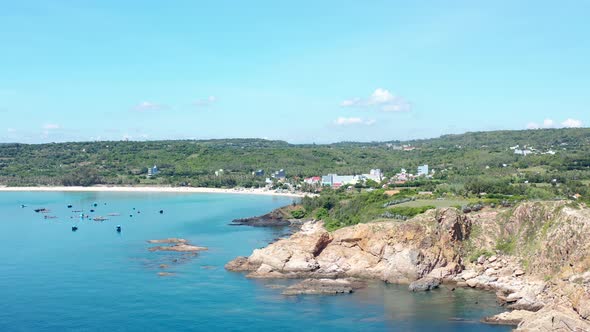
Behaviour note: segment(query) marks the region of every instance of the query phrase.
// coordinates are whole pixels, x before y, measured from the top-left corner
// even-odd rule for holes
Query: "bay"
[[[274,239],[289,233],[287,228],[259,228],[228,225],[232,219],[262,214],[292,202],[293,198],[249,195],[209,194],[135,193],[0,192],[0,331],[259,331],[270,330],[293,331],[354,331],[363,330],[386,331],[508,331],[506,327],[484,325],[478,322],[482,317],[501,312],[493,293],[464,289],[450,290],[444,287],[429,293],[409,293],[406,286],[371,282],[368,287],[350,295],[334,296],[282,296],[281,288],[294,282],[290,280],[252,280],[239,273],[228,272],[222,266],[237,255],[249,255],[253,249],[262,247]],[[210,248],[195,255],[170,252],[149,252],[147,240],[169,237],[185,238],[195,245]],[[72,210],[81,210],[90,215],[108,217],[105,221],[80,220],[79,213]],[[46,208],[51,211],[45,214],[33,212],[33,208]],[[121,225],[122,233],[115,232],[115,225]],[[75,233],[71,231],[72,224],[79,227]],[[172,275],[159,276],[161,271]],[[107,216],[118,212],[120,216]]]

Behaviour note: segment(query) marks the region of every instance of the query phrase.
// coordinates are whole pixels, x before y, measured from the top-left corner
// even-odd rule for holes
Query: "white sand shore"
[[[266,195],[294,197],[303,197],[310,194],[301,193],[275,192],[274,190],[260,189],[224,189],[214,188],[192,187],[157,187],[153,186],[149,187],[137,186],[133,187],[113,186],[102,186],[80,187],[72,186],[38,187],[10,187],[0,186],[0,192],[152,192],[156,193],[160,192],[171,193],[212,193],[235,194]]]

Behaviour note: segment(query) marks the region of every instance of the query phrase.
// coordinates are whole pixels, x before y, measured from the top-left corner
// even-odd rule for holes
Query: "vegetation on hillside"
[[[104,142],[85,142],[31,145],[23,144],[0,144],[0,185],[16,186],[37,185],[79,185],[86,186],[95,184],[197,186],[220,187],[257,187],[265,185],[264,179],[276,170],[285,169],[288,183],[300,184],[303,177],[324,175],[329,173],[348,174],[366,173],[373,168],[380,168],[388,178],[405,168],[413,173],[418,165],[428,164],[435,173],[431,179],[424,179],[389,186],[432,192],[435,197],[449,197],[502,201],[508,199],[544,199],[569,198],[576,194],[581,195],[580,200],[589,199],[590,167],[590,128],[465,133],[423,140],[362,143],[350,142],[322,145],[295,145],[284,142],[255,139],[237,139],[190,141]],[[518,155],[509,147],[533,147],[536,154]],[[147,169],[156,164],[160,170],[159,175],[147,178]],[[369,183],[353,189],[360,192],[364,188],[381,186],[385,183]],[[350,210],[365,209],[352,200]],[[255,176],[251,173],[259,169],[265,170],[265,176]],[[414,147],[412,151],[399,150],[404,145]],[[315,190],[307,185],[301,189]]]

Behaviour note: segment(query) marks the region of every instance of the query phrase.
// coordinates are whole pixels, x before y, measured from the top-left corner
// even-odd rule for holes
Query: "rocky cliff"
[[[541,325],[554,330],[565,325],[589,330],[590,299],[590,210],[566,205],[562,202],[536,202],[522,204],[512,209],[484,210],[477,213],[464,214],[453,208],[433,210],[405,222],[393,221],[360,224],[329,232],[325,230],[321,221],[305,223],[301,230],[288,238],[282,239],[262,249],[257,249],[248,257],[239,257],[227,264],[225,268],[235,271],[247,271],[250,278],[371,278],[393,283],[408,283],[413,291],[433,289],[441,282],[455,283],[460,286],[495,290],[500,301],[512,309],[544,312],[544,317],[553,315],[564,324],[556,324],[555,317],[550,328],[539,314],[525,315],[520,319],[510,318],[509,323],[519,322],[522,329],[532,329]]]
[[[262,249],[256,249],[249,258],[241,257],[229,263],[226,268],[237,271],[250,271],[249,277],[268,278],[297,278],[310,277],[321,278],[350,277],[375,278],[394,283],[409,283],[432,273],[440,278],[455,274],[461,270],[462,261],[461,254],[464,239],[469,236],[471,220],[454,209],[447,209],[434,212],[407,222],[388,222],[361,224],[336,230],[332,233],[327,232],[321,222],[311,222],[304,225],[301,230],[289,238],[280,240]]]

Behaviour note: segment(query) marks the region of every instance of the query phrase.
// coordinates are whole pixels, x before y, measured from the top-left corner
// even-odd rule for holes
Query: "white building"
[[[525,156],[532,153],[532,151],[528,149],[515,149],[514,152],[514,154],[521,155]]]
[[[361,180],[361,176],[349,175],[345,175],[329,174],[325,176],[322,176],[321,183],[324,186],[328,186],[338,188],[344,185],[353,185],[357,183]]]
[[[427,164],[420,166],[418,166],[417,171],[417,176],[428,176],[429,172],[429,168]]]
[[[379,183],[380,182],[383,180],[383,174],[381,170],[379,169],[371,169],[369,173],[370,174],[362,174],[363,179],[369,179]]]
[[[157,175],[159,172],[159,170],[157,166],[155,164],[152,168],[148,168],[148,170],[147,177],[151,177]]]

